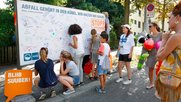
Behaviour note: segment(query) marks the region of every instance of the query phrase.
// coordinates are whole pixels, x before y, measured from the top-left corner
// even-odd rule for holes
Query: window
[[[142,24],[142,31],[144,31],[144,21]]]
[[[141,18],[141,10],[138,10],[138,13]]]
[[[138,21],[138,28],[141,28],[141,23],[142,22]]]
[[[137,24],[137,22],[138,21],[134,20],[134,24]]]
[[[134,35],[136,35],[136,32],[134,32]]]
[[[131,18],[130,23],[133,24],[134,22],[133,18],[132,20]]]

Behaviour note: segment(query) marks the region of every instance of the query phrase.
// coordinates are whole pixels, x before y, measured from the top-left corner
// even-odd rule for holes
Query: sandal
[[[145,88],[147,89],[150,89],[154,87],[154,83],[153,85],[149,85]]]
[[[89,79],[93,81],[94,79],[94,77],[89,77]]]

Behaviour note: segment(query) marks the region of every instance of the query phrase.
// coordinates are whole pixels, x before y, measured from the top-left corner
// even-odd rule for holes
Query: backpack
[[[102,69],[105,70],[109,70],[110,68],[110,60],[108,56],[109,55],[106,55],[103,60],[102,65]]]

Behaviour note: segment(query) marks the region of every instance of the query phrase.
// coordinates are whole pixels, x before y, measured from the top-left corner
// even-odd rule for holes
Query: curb
[[[76,90],[75,88],[76,92],[70,95],[66,96],[62,94],[57,95],[56,97],[50,98],[44,99],[46,100],[38,101],[39,102],[69,102],[69,99],[75,97],[84,93],[90,90],[94,90],[96,86],[99,86],[100,85],[99,80],[95,81],[94,81],[84,85],[76,88]],[[118,76],[117,72],[115,73],[114,73],[110,79],[107,79],[106,84],[110,84],[110,83],[114,82],[115,79],[119,77]],[[133,68],[132,71],[132,73],[136,72],[137,68]],[[124,73],[123,71],[123,77],[126,77],[127,73]]]

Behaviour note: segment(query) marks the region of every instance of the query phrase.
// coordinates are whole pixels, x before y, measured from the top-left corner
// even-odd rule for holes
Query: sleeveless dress
[[[97,50],[99,49],[100,43],[99,36],[97,36],[93,41],[92,46],[92,50],[91,48],[92,52],[91,57],[91,62],[94,63],[98,63],[98,57]]]
[[[146,50],[143,46],[142,53],[142,54],[146,52],[148,52],[149,55],[146,62],[146,66],[149,68],[154,68],[154,67],[157,61],[156,58],[157,51],[155,46],[151,51]],[[155,37],[151,35],[151,37],[154,42],[155,45],[158,41],[162,41],[161,40],[162,33],[157,33],[159,34]]]
[[[73,57],[79,56],[84,54],[84,45],[83,38],[82,34],[75,34],[77,35],[72,35],[71,38],[71,43],[73,43],[73,36],[76,36],[78,40],[77,39],[78,47],[77,49],[71,47],[71,53]]]
[[[159,96],[163,97],[165,100],[162,101],[167,102],[178,102],[179,99],[181,94],[181,83],[180,83],[178,88],[174,89],[171,88],[163,84],[159,81],[159,78],[157,78],[155,85],[158,92]],[[175,63],[177,63],[176,59],[173,53],[173,52],[167,56],[168,57],[164,59],[160,68],[160,71],[166,71],[171,72],[175,74],[177,75],[175,76],[180,76],[181,78],[181,67],[180,69],[179,64],[177,67]],[[176,47],[175,51],[177,54],[179,59],[181,60],[181,49],[177,48]]]

